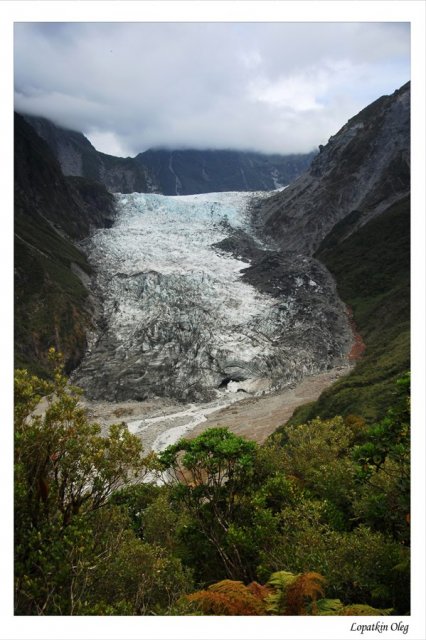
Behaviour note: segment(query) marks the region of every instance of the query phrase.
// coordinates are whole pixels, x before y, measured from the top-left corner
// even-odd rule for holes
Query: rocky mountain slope
[[[49,145],[60,164],[64,174],[80,176],[101,182],[110,192],[133,193],[131,192],[159,193],[167,195],[181,195],[225,191],[241,191],[272,190],[290,183],[308,167],[315,154],[270,155],[251,152],[243,152],[228,150],[174,150],[152,149],[139,154],[134,158],[120,158],[99,152],[91,144],[81,133],[61,128],[44,118],[25,116],[26,120]]]
[[[78,176],[102,183],[111,192],[149,192],[158,188],[152,181],[143,165],[130,158],[120,158],[105,154],[97,151],[85,136],[78,132],[59,127],[45,118],[35,117],[24,115],[26,120],[40,136],[46,141],[58,162],[65,176]]]
[[[344,220],[346,237],[410,192],[410,82],[391,95],[381,97],[354,117],[324,146],[307,171],[290,185],[285,191],[262,203],[256,215],[256,221],[266,236],[274,239],[282,250],[312,255],[324,239],[338,223]]]
[[[308,171],[283,192],[259,203],[254,212],[255,220],[266,237],[272,237],[290,261],[301,254],[312,255],[326,265],[335,278],[341,299],[351,307],[356,326],[365,344],[365,351],[351,373],[322,394],[318,401],[297,411],[292,421],[300,422],[319,416],[328,418],[338,414],[358,413],[369,422],[382,416],[395,399],[396,381],[410,366],[410,109],[410,86],[409,82],[391,96],[384,96],[353,117],[325,146]]]
[[[180,150],[172,151],[158,149],[147,151],[137,156],[136,160],[146,167],[154,183],[159,185],[159,191],[166,195],[180,195],[227,191],[270,191],[289,184],[307,168],[315,154],[269,155],[251,152],[242,152],[230,150]]]
[[[91,322],[91,314],[87,291],[81,280],[88,280],[92,270],[85,257],[75,246],[76,241],[86,236],[96,227],[110,226],[114,218],[113,198],[102,185],[80,178],[65,178],[57,162],[45,141],[41,139],[21,116],[15,114],[15,156],[14,160],[15,182],[15,356],[17,365],[29,367],[42,374],[45,370],[47,350],[52,345],[63,351],[69,371],[76,366],[83,354],[86,346],[86,331]]]

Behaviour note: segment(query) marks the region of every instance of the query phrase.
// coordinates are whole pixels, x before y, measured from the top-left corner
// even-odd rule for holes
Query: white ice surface
[[[264,315],[276,304],[272,297],[260,294],[255,288],[241,281],[241,269],[250,265],[214,250],[211,245],[229,236],[229,226],[242,229],[248,225],[246,207],[253,194],[232,192],[183,196],[169,196],[136,193],[116,196],[119,215],[113,228],[98,230],[91,239],[90,258],[97,266],[100,277],[98,282],[108,318],[113,325],[117,339],[127,349],[132,341],[135,328],[151,326],[155,317],[161,315],[163,321],[176,322],[179,308],[183,305],[182,318],[188,322],[188,302],[193,320],[199,315],[204,315],[203,325],[210,324],[214,337],[212,341],[216,347],[235,352],[243,360],[251,360],[256,351],[265,350],[265,345],[255,348],[252,340],[247,339],[247,323]],[[123,279],[144,273],[153,275],[145,284],[143,294],[139,287],[123,286]],[[167,286],[156,281],[156,273],[166,277]]]

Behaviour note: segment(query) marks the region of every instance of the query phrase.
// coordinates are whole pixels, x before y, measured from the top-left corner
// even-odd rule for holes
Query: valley
[[[145,453],[152,451],[161,451],[182,437],[194,438],[208,428],[226,425],[230,431],[238,435],[261,444],[279,427],[289,420],[296,409],[303,404],[317,400],[320,394],[342,376],[346,375],[351,369],[350,364],[344,364],[330,370],[308,376],[291,388],[260,395],[253,395],[242,392],[224,392],[216,399],[208,403],[177,404],[169,399],[156,399],[139,402],[130,401],[122,402],[92,401],[84,399],[81,404],[87,411],[90,418],[100,424],[106,434],[111,424],[123,421],[131,432],[140,437]]]
[[[295,255],[290,262],[253,233],[253,201],[258,205],[269,193],[218,193],[174,197],[151,194],[115,194],[117,218],[110,228],[97,230],[80,244],[93,270],[91,294],[97,301],[98,315],[85,357],[72,376],[72,381],[82,388],[96,415],[98,402],[114,402],[101,410],[112,416],[130,409],[123,402],[139,402],[125,421],[130,431],[141,436],[145,446],[159,450],[201,424],[210,425],[212,420],[229,418],[223,412],[235,405],[231,417],[242,411],[246,421],[248,405],[254,409],[253,435],[248,428],[246,436],[259,439],[255,432],[265,420],[260,440],[284,422],[286,396],[281,397],[275,419],[267,419],[269,410],[264,394],[278,394],[297,385],[305,378],[326,372],[323,382],[334,378],[336,365],[344,372],[352,337],[346,310],[337,295],[333,279],[317,262]],[[278,286],[271,275],[270,260],[279,262],[283,275]],[[232,252],[224,249],[228,238],[234,238]],[[308,401],[317,396],[308,392]]]
[[[135,170],[137,159],[112,158],[96,152],[82,135],[47,127],[56,137],[45,140],[18,114],[15,120],[15,355],[15,468],[16,610],[20,615],[270,615],[269,595],[253,601],[253,593],[270,594],[282,575],[296,586],[318,580],[320,599],[311,602],[323,615],[406,615],[410,608],[410,451],[409,446],[410,264],[409,84],[354,115],[320,150],[307,171],[288,185],[268,162],[255,187],[256,159],[248,154],[158,152],[150,156],[157,171]],[[280,615],[316,615],[303,605],[277,611]],[[232,595],[231,608],[222,608],[227,589]],[[232,182],[233,166],[246,184]],[[161,190],[154,185],[155,172],[163,179]]]

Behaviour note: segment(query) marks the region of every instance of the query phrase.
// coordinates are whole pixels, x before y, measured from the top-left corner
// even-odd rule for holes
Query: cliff
[[[100,226],[110,226],[114,217],[113,197],[101,185],[79,178],[68,179],[63,176],[59,165],[45,141],[41,139],[21,116],[15,115],[15,152],[14,157],[15,189],[15,357],[17,366],[24,366],[43,374],[47,371],[46,354],[49,347],[54,346],[64,353],[68,371],[76,366],[84,353],[86,342],[86,331],[91,322],[91,311],[88,294],[83,282],[91,274],[91,269],[84,255],[76,246],[76,241],[88,235],[91,230]]]
[[[320,153],[313,161],[310,168],[284,191],[263,202],[256,214],[256,223],[265,235],[274,239],[279,247],[286,251],[312,255],[337,223],[345,224],[345,238],[410,192],[410,82],[391,95],[381,97],[354,117],[320,149]]]

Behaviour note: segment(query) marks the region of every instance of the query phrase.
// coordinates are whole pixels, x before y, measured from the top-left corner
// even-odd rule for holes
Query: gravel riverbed
[[[321,373],[306,377],[302,382],[292,387],[274,393],[259,395],[250,395],[241,391],[237,392],[224,392],[212,402],[196,404],[179,404],[170,400],[160,398],[139,402],[130,401],[115,403],[81,400],[91,418],[101,424],[106,433],[110,424],[124,422],[130,430],[141,438],[145,452],[162,450],[182,437],[195,437],[209,427],[218,426],[227,426],[232,432],[261,443],[281,425],[287,421],[298,406],[316,400],[323,391],[340,377],[348,373],[351,367],[347,365],[337,367]]]

